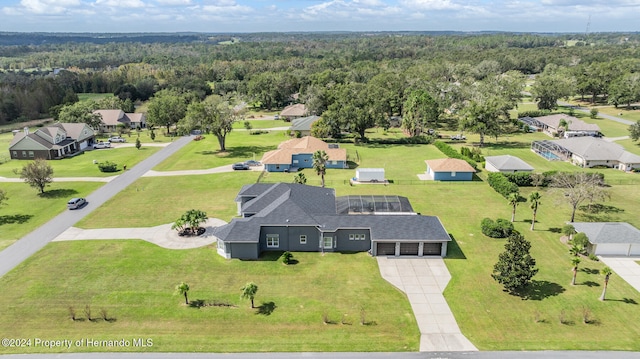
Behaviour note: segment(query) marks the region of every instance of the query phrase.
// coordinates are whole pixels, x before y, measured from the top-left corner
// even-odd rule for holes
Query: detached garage
[[[599,255],[626,256],[640,256],[640,230],[625,222],[613,222],[577,223],[572,223],[577,233],[583,233],[589,238],[588,252],[592,254]]]

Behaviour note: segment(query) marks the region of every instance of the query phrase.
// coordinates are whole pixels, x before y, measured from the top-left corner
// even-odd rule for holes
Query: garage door
[[[640,244],[632,244],[631,246],[630,255],[635,256],[640,256]]]
[[[376,254],[379,255],[395,255],[395,243],[377,243],[377,247]]]
[[[622,255],[626,256],[628,252],[629,248],[629,244],[606,244],[600,243],[602,244],[597,244],[596,251],[596,255]]]
[[[442,243],[424,243],[423,248],[423,255],[441,255],[441,251]]]
[[[419,243],[401,243],[400,246],[400,255],[411,255],[416,256],[418,255]]]

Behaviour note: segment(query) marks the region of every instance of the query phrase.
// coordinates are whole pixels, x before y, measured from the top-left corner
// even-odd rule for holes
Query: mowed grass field
[[[1,286],[13,289],[0,300],[0,332],[26,336],[50,334],[60,339],[93,336],[103,339],[133,336],[154,338],[153,351],[268,351],[417,350],[419,334],[405,296],[380,279],[375,261],[366,255],[295,253],[300,263],[290,268],[268,258],[263,261],[224,260],[211,248],[172,252],[140,241],[89,241],[51,244],[0,281]],[[570,218],[570,208],[559,195],[540,188],[543,195],[535,231],[529,231],[531,212],[526,202],[518,207],[515,225],[532,244],[532,253],[540,269],[524,298],[507,294],[490,276],[505,241],[484,237],[479,230],[482,218],[510,218],[511,209],[506,200],[481,180],[487,174],[480,172],[476,181],[465,183],[419,182],[417,175],[427,169],[424,160],[444,157],[433,145],[365,145],[341,144],[348,152],[349,159],[361,167],[384,167],[392,185],[349,186],[348,181],[356,170],[329,170],[326,179],[338,196],[352,194],[385,194],[407,196],[418,213],[438,216],[453,238],[445,261],[453,277],[444,294],[463,332],[480,350],[533,350],[556,349],[602,350],[640,350],[640,294],[614,273],[605,303],[598,300],[602,288],[601,263],[583,258],[576,286],[571,286],[571,262],[568,247],[560,242],[558,230]],[[171,222],[189,208],[205,209],[209,216],[229,221],[237,212],[233,199],[242,185],[257,182],[260,173],[239,171],[223,174],[176,177],[142,178],[78,224],[82,228],[149,226]],[[218,155],[214,136],[192,143],[159,166],[165,170],[214,167],[246,159],[277,146],[285,137],[280,131],[256,136],[238,130],[228,137],[228,155]],[[611,200],[605,203],[616,210],[595,214],[578,211],[577,220],[627,221],[640,228],[640,176],[602,168],[610,187]],[[541,172],[551,170],[578,171],[577,167],[561,162],[549,162],[529,151],[530,140],[548,138],[541,134],[524,134],[488,140],[483,155],[511,154],[521,157]],[[172,295],[174,286],[183,280],[191,284],[190,298],[231,303],[238,308],[208,307],[197,309],[182,305],[183,298]],[[275,310],[269,315],[258,314],[239,298],[239,288],[249,279],[260,286],[256,303]],[[74,322],[68,319],[68,306],[73,305],[81,318],[84,305],[91,304],[95,315],[104,306],[116,321]],[[265,182],[292,181],[293,174],[269,173],[260,179]],[[322,324],[323,313],[338,323],[344,313],[352,325]],[[311,170],[302,170],[311,185],[319,185],[321,179]],[[358,324],[362,306],[372,324],[364,327]],[[582,324],[582,313],[588,311],[592,324]],[[369,136],[380,136],[382,132],[371,130]],[[478,136],[466,134],[472,144]],[[524,187],[525,197],[532,189]]]
[[[0,298],[0,332],[11,338],[83,339],[108,340],[147,338],[153,339],[153,348],[101,348],[73,347],[70,351],[94,351],[225,352],[350,351],[414,351],[418,349],[419,334],[411,308],[403,294],[379,277],[376,260],[364,253],[344,254],[296,253],[297,265],[284,266],[275,256],[259,261],[226,260],[216,254],[214,247],[186,250],[166,250],[145,242],[132,241],[85,241],[52,243],[0,280],[3,287],[12,289]],[[185,305],[184,297],[174,294],[175,285],[183,281],[190,285],[189,297],[191,302],[219,303],[219,306],[192,307]],[[249,301],[240,298],[240,288],[248,281],[254,281],[259,287],[255,300],[256,308],[251,310]],[[63,352],[67,349],[31,348],[3,348],[0,353]],[[71,321],[68,307],[74,307],[80,320]],[[84,309],[88,304],[96,320],[88,321]],[[101,308],[107,311],[107,322],[100,317]],[[325,314],[331,323],[323,324]],[[362,314],[366,325],[360,324]]]

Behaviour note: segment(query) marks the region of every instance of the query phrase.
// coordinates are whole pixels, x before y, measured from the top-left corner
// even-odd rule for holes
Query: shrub
[[[428,136],[420,135],[420,136],[397,138],[372,139],[371,138],[370,143],[385,144],[428,144],[432,143],[434,139],[432,136]]]
[[[599,261],[599,258],[594,254],[592,253],[588,255],[588,258],[593,261]]]
[[[515,173],[503,173],[503,174],[507,179],[510,182],[518,186],[519,187],[529,187],[533,186],[532,173],[524,172],[517,172]]]
[[[291,264],[293,259],[293,255],[291,252],[287,251],[285,251],[282,256],[282,262],[287,265]]]
[[[597,117],[599,113],[599,112],[597,108],[591,108],[590,113],[590,118],[593,119],[597,118]]]
[[[509,236],[513,232],[514,228],[512,223],[505,219],[498,219],[495,221],[489,218],[484,218],[481,222],[481,229],[483,234],[489,237],[494,238],[505,238]]]
[[[589,242],[589,240],[585,233],[580,232],[575,235],[574,235],[572,240],[572,244],[576,245],[584,249],[588,246]]]
[[[490,186],[497,192],[507,199],[510,193],[519,193],[519,189],[517,185],[509,181],[506,176],[502,173],[496,172],[498,173],[489,173],[487,181]]]
[[[553,112],[551,112],[540,110],[529,110],[531,111],[526,111],[518,112],[517,118],[529,117],[539,117],[553,114]]]
[[[473,161],[480,162],[484,162],[484,158],[481,154],[481,152],[479,148],[474,148],[470,149],[467,147],[461,147],[460,152],[462,155],[473,160]]]
[[[98,167],[101,172],[116,172],[117,170],[117,164],[110,161],[104,161],[106,162],[102,162],[98,163]]]

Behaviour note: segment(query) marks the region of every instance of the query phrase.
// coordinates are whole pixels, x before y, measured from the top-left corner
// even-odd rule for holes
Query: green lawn
[[[39,195],[37,190],[30,187],[25,183],[0,183],[0,187],[6,191],[9,199],[4,206],[0,207],[0,251],[34,229],[45,223],[61,212],[66,210],[67,199],[74,197],[84,197],[102,185],[102,183],[88,182],[57,182],[46,188],[45,195]]]
[[[619,117],[627,120],[634,121],[640,121],[640,110],[636,109],[629,109],[625,106],[617,108],[611,106],[609,107],[598,107],[599,112],[610,115]]]
[[[228,261],[217,255],[214,248],[187,250],[167,250],[142,241],[80,241],[52,243],[0,280],[2,288],[13,288],[0,298],[1,331],[14,338],[79,339],[90,338],[101,340],[148,338],[154,340],[151,348],[109,348],[108,351],[207,352],[368,351],[417,351],[419,346],[419,332],[410,306],[402,294],[379,276],[376,260],[364,253],[345,254],[296,253],[297,265],[285,266],[272,255],[260,261]],[[189,297],[191,301],[217,302],[232,305],[195,308],[185,305],[183,296],[174,295],[174,287],[183,280],[190,285]],[[257,308],[251,309],[248,300],[240,300],[240,288],[248,281],[254,281],[259,287],[255,301]],[[66,352],[66,349],[51,350],[42,347],[6,349],[2,353],[51,352]],[[95,320],[87,321],[84,311],[86,305],[90,305]],[[74,347],[71,351],[106,351],[102,348]],[[74,307],[80,320],[70,320],[68,307]],[[107,309],[108,322],[100,318],[101,308]],[[359,325],[363,308],[366,325]],[[332,324],[323,324],[323,317],[325,313]]]
[[[101,172],[93,161],[101,162],[106,161],[115,162],[120,170],[124,164],[130,168],[154,153],[158,151],[160,147],[143,146],[139,150],[134,147],[102,149],[88,151],[74,157],[57,160],[48,161],[54,170],[54,177],[107,177],[119,174],[117,173],[107,173]],[[21,169],[29,161],[19,160],[11,160],[0,165],[0,176],[17,178],[18,176],[12,171]]]

